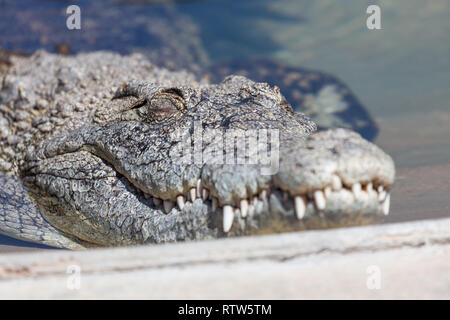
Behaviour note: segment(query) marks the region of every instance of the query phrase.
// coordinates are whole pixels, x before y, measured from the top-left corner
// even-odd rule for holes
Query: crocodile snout
[[[357,133],[344,129],[332,129],[314,133],[305,139],[281,139],[280,144],[284,147],[279,150],[279,163],[273,175],[264,175],[260,166],[239,165],[227,166],[205,166],[202,173],[201,186],[223,210],[223,230],[228,232],[237,216],[247,218],[249,212],[262,215],[269,219],[280,214],[291,219],[295,217],[299,220],[308,220],[312,218],[319,218],[335,220],[358,221],[358,216],[374,221],[389,213],[390,190],[394,180],[395,170],[393,160],[377,146],[365,140]]]

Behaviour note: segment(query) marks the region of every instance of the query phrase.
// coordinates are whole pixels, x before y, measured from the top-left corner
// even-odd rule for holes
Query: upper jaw
[[[192,202],[198,199],[209,206],[209,211],[215,211],[218,207],[222,209],[223,220],[222,231],[230,232],[234,220],[245,219],[259,207],[258,214],[265,216],[261,211],[271,214],[264,219],[269,220],[278,214],[303,220],[319,216],[326,219],[346,218],[347,222],[358,221],[357,217],[378,218],[388,214],[390,202],[390,190],[394,180],[395,170],[393,160],[379,148],[363,139],[356,133],[342,129],[334,129],[313,134],[304,141],[286,142],[285,148],[280,151],[279,171],[272,175],[261,175],[257,166],[233,165],[212,166],[205,165],[197,182],[189,187],[189,191],[184,194],[180,194],[175,198],[157,202],[162,203],[162,207],[168,214],[176,204],[181,211],[187,201]]]
[[[351,190],[354,184],[368,185],[371,183],[376,190],[379,186],[389,190],[394,182],[395,172],[394,162],[390,156],[383,152],[380,148],[364,139],[358,133],[345,129],[331,129],[312,134],[304,141],[289,144],[283,151],[280,160],[280,170],[274,177],[276,185],[292,194],[299,194],[310,193],[316,190],[334,186],[337,177],[343,186]]]

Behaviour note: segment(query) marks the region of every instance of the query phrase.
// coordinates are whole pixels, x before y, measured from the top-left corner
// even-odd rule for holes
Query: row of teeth
[[[211,199],[212,209],[213,213],[219,207],[219,203],[217,198],[210,195],[209,190],[202,186],[201,180],[198,180],[196,187],[190,189],[187,197],[181,195],[177,196],[176,201],[168,200],[163,200],[152,197],[154,204],[158,206],[162,204],[165,213],[167,214],[177,205],[181,211],[184,207],[187,200],[193,202],[197,199],[202,199],[203,202]],[[241,218],[246,218],[250,209],[257,201],[266,199],[269,195],[268,190],[262,190],[258,195],[250,199],[244,199],[240,200],[239,208],[228,205],[223,205],[223,232],[230,232],[233,223],[236,211],[239,209],[241,214]],[[358,200],[364,201],[372,193],[377,192],[379,202],[383,204],[382,207],[384,215],[389,215],[390,199],[390,194],[386,191],[382,185],[379,185],[376,192],[372,183],[368,183],[363,190],[361,183],[354,183],[351,188],[354,197]],[[334,175],[332,179],[332,185],[324,188],[324,190],[317,190],[312,193],[312,197],[315,205],[318,210],[324,210],[326,206],[326,200],[332,191],[340,191],[343,187],[341,180],[338,176]],[[294,197],[294,206],[296,217],[300,220],[304,218],[306,212],[307,200],[306,196],[298,195]],[[283,191],[283,200],[289,199],[289,194]]]

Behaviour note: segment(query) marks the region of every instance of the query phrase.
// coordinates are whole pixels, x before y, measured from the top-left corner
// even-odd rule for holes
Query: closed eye
[[[165,93],[175,95],[183,99],[184,99],[184,95],[182,91],[180,89],[173,87],[174,88],[169,88],[161,90],[161,93]]]

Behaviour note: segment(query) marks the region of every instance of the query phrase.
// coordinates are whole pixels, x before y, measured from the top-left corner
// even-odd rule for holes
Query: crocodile
[[[216,84],[187,71],[171,71],[153,64],[141,54],[123,55],[104,51],[65,56],[53,54],[40,50],[30,57],[11,57],[12,65],[3,78],[0,99],[0,233],[17,238],[52,246],[74,249],[99,246],[117,246],[208,239],[223,237],[283,232],[308,229],[338,227],[380,222],[389,212],[390,194],[395,174],[394,162],[390,156],[356,132],[343,128],[333,128],[317,131],[317,126],[310,118],[294,110],[278,87],[237,75],[229,75]]]

